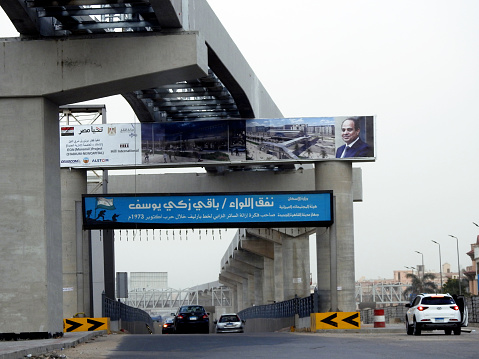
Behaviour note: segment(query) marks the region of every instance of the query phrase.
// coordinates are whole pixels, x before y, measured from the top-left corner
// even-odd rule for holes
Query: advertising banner
[[[313,192],[279,192],[257,193],[222,193],[206,195],[190,194],[158,195],[110,195],[106,196],[90,195],[83,195],[83,229],[160,228],[209,228],[219,226],[223,228],[230,227],[236,228],[244,226],[253,227],[275,226],[296,227],[315,227],[328,226],[333,223],[332,208],[332,191]]]
[[[60,126],[60,163],[61,167],[93,167],[130,166],[137,164],[141,164],[141,147],[140,124],[122,123],[124,124],[101,124],[74,126]]]
[[[342,116],[338,117],[309,117],[262,119],[240,119],[130,124],[118,124],[83,126],[61,126],[61,167],[106,167],[139,166],[147,167],[200,166],[220,164],[247,165],[275,162],[288,162],[299,163],[324,160],[373,161],[375,157],[374,116]]]

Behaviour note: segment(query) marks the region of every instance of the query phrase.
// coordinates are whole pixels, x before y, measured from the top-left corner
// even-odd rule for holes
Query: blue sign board
[[[166,195],[148,194],[106,195],[83,195],[83,229],[160,228],[189,228],[266,227],[276,226],[287,227],[315,227],[328,226],[333,223],[332,198],[332,191],[316,191],[314,192],[289,192],[245,193],[237,194],[233,193],[197,194],[170,194]]]

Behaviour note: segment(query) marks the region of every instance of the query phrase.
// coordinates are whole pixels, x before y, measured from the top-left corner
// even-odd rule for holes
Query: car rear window
[[[424,297],[421,302],[421,304],[428,305],[440,305],[455,304],[455,303],[452,297],[445,296],[443,297]]]
[[[180,308],[180,312],[185,313],[192,313],[201,312],[205,312],[205,311],[204,307],[200,306],[185,306]]]
[[[223,316],[220,318],[220,322],[222,323],[229,322],[238,322],[240,321],[238,316],[234,316],[235,315],[231,316]]]

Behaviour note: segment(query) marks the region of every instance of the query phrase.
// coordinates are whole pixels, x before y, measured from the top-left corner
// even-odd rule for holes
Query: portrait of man
[[[344,120],[341,125],[341,137],[345,144],[339,147],[336,152],[336,158],[366,157],[374,157],[374,151],[372,146],[365,142],[360,138],[361,130],[361,126],[359,118],[355,117],[349,117]]]

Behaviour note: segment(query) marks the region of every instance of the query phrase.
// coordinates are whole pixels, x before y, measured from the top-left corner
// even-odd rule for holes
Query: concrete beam
[[[280,244],[282,243],[283,233],[280,232],[270,228],[248,228],[247,231],[247,235],[250,239],[252,237],[270,241],[275,243]]]
[[[280,174],[270,171],[231,172],[227,172],[220,176],[217,176],[205,173],[198,174],[194,173],[142,174],[138,176],[130,175],[120,175],[110,176],[109,181],[109,191],[112,193],[133,193],[137,192],[152,193],[202,193],[231,192],[231,188],[235,188],[235,191],[241,192],[258,191],[310,191],[315,190],[315,169],[306,169],[302,171],[285,172]],[[354,180],[361,181],[360,168],[353,168],[353,176]],[[353,193],[354,201],[361,201],[361,193]]]
[[[0,97],[23,97],[40,96],[48,98],[57,104],[62,105],[169,84],[184,80],[190,80],[207,75],[208,70],[206,45],[203,38],[194,32],[183,32],[172,35],[143,35],[100,37],[84,39],[41,40],[23,41],[8,40],[2,42],[2,51],[0,57]]]
[[[234,259],[233,257],[229,262],[229,266],[232,268],[234,268],[246,274],[254,274],[256,269],[255,267],[250,265]]]
[[[237,286],[242,283],[237,282],[234,280],[227,277],[222,273],[220,273],[219,276],[219,282],[231,288],[237,287]]]
[[[283,117],[279,109],[254,73],[253,69],[249,65],[230,36],[226,31],[218,18],[214,13],[206,0],[190,0],[188,3],[188,24],[183,23],[185,30],[198,30],[205,38],[209,48],[209,64],[211,68],[218,76],[222,82],[228,89],[234,98],[242,117],[270,118]]]
[[[160,25],[162,29],[169,28],[182,28],[182,23],[181,19],[183,14],[182,0],[150,0],[150,3],[154,11]]]
[[[250,239],[242,239],[240,245],[242,249],[255,254],[261,256],[272,259],[274,259],[274,243],[261,239]]]
[[[229,267],[223,270],[222,270],[220,274],[225,278],[231,280],[233,280],[239,283],[242,283],[244,279],[247,279],[247,274],[242,273],[242,275],[235,273],[236,272]]]
[[[264,257],[260,256],[256,254],[252,253],[240,248],[233,253],[233,259],[258,269],[263,269],[264,267]]]

